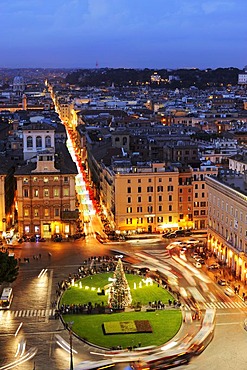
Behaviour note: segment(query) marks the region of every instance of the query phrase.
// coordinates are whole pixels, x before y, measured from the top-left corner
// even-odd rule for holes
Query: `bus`
[[[9,309],[12,301],[13,299],[13,292],[12,288],[8,287],[9,288],[4,288],[0,299],[0,309]]]

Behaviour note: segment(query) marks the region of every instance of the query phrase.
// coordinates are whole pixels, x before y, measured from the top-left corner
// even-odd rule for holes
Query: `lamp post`
[[[73,370],[73,353],[72,338],[73,340],[72,333],[72,327],[74,323],[74,321],[70,322],[68,322],[67,325],[69,331],[70,343],[70,370]]]

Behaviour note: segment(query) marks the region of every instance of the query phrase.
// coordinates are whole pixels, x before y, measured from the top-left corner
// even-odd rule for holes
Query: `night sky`
[[[236,67],[242,69],[247,63],[247,0],[109,0],[0,0],[0,67],[12,68],[35,67],[93,68],[97,67],[128,68],[199,68]]]

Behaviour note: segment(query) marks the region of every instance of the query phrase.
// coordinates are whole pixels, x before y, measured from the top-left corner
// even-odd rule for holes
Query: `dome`
[[[16,76],[15,78],[14,76],[13,85],[13,90],[16,91],[23,91],[25,90],[25,86],[24,79],[22,76]]]

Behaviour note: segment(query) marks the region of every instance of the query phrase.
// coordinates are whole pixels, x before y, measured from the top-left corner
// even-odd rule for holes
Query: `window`
[[[37,136],[36,139],[36,148],[42,148],[42,137],[41,136]]]
[[[204,198],[205,197],[205,193],[203,191],[202,193],[202,198]]]
[[[191,202],[191,196],[188,196],[188,202]]]
[[[179,190],[179,193],[182,193],[183,191],[183,189],[181,187]]]
[[[147,208],[147,212],[150,213],[154,212],[153,211],[153,207],[152,206],[148,206]]]
[[[128,197],[127,200],[128,203],[131,203],[131,197]]]
[[[143,218],[138,218],[136,219],[137,223],[138,224],[142,224],[143,222]]]
[[[128,187],[127,189],[127,193],[131,193],[131,187]]]
[[[25,208],[24,211],[24,217],[29,217],[29,209]]]
[[[152,202],[152,196],[148,196],[148,202]]]
[[[27,198],[29,197],[29,190],[28,189],[24,189],[24,197]]]
[[[172,216],[169,216],[168,221],[171,222],[172,222]]]
[[[38,178],[37,177],[33,177],[33,182],[37,182],[38,180]]]
[[[138,202],[142,202],[142,197],[140,196],[138,196],[137,200]]]
[[[206,207],[206,202],[201,202],[200,205],[202,207]]]
[[[173,186],[170,185],[167,187],[167,191],[173,191]]]
[[[51,146],[51,137],[50,136],[46,136],[45,139],[45,146],[46,148],[50,148]]]
[[[161,206],[163,205],[159,205],[158,207],[158,211],[161,212],[162,212],[163,207]]]
[[[160,178],[159,177],[158,182],[162,182],[162,178]]]
[[[194,202],[194,207],[199,207],[199,202]]]
[[[54,176],[54,181],[58,181],[59,177],[58,179],[58,176]]]
[[[32,148],[33,146],[33,140],[32,136],[28,136],[27,139],[27,148]]]
[[[194,216],[199,216],[199,211],[197,210],[195,211],[194,212]]]
[[[49,189],[44,189],[44,197],[49,197]]]
[[[54,197],[59,197],[59,189],[58,188],[54,188]]]
[[[28,184],[28,178],[23,178],[23,184]]]
[[[69,188],[64,188],[63,191],[63,195],[65,196],[69,196]]]
[[[172,178],[169,178],[169,182],[172,182]]]
[[[127,226],[128,224],[132,224],[132,218],[127,218],[126,221]]]
[[[198,184],[195,184],[195,189],[198,189]]]
[[[201,210],[200,213],[202,215],[206,215],[206,210]]]
[[[172,195],[169,195],[168,200],[171,201],[172,201]]]
[[[59,217],[59,208],[55,208],[54,213],[55,217]]]
[[[137,207],[137,211],[138,213],[142,212],[142,207],[140,206]]]
[[[158,216],[157,218],[157,222],[160,223],[164,222],[163,221],[163,216]]]
[[[141,179],[138,179],[138,183],[141,183]]]
[[[202,184],[202,189],[205,189],[205,184]]]
[[[148,181],[150,184],[152,181],[152,179],[149,178]]]
[[[160,194],[158,197],[158,201],[161,202],[162,200],[162,196]]]
[[[172,205],[169,205],[168,209],[169,207],[169,211],[172,211]]]
[[[46,208],[44,210],[44,216],[47,217],[49,216],[49,210],[50,209]]]
[[[183,197],[179,197],[179,202],[183,202]]]
[[[195,193],[195,198],[198,198],[198,193]]]
[[[148,216],[147,221],[148,224],[153,223],[153,217],[149,217]]]
[[[138,187],[138,193],[141,193],[142,192],[142,188],[140,187]]]
[[[130,183],[131,183],[131,180],[129,178],[127,182]]]
[[[158,192],[163,192],[163,186],[158,186],[157,189]]]
[[[44,183],[48,183],[48,177],[44,177]]]
[[[148,186],[147,188],[147,192],[153,192],[153,187],[152,186]]]
[[[39,189],[34,189],[34,197],[39,197]]]
[[[64,178],[64,183],[68,183],[69,182],[69,178],[70,177],[66,176]]]
[[[38,217],[39,216],[39,212],[38,209],[34,209],[34,217]]]
[[[179,215],[180,220],[182,220],[184,217],[184,215],[182,214]]]
[[[127,207],[127,213],[132,213],[132,207]]]

